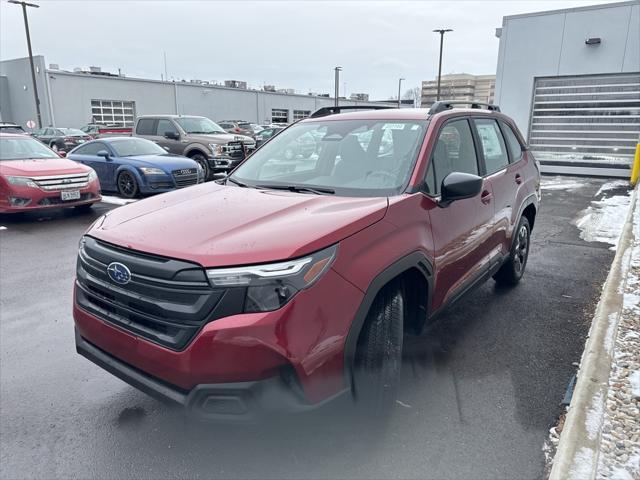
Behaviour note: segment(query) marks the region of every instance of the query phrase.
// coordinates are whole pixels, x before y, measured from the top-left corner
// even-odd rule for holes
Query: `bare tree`
[[[414,87],[406,91],[403,95],[403,99],[408,100],[413,100],[414,106],[415,108],[419,107],[421,102],[421,87],[417,86],[419,87]]]

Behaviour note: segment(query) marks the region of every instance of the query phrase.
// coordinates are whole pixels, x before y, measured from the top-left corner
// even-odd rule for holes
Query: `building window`
[[[310,116],[311,112],[312,111],[302,110],[294,110],[293,113],[293,121],[296,121],[301,120]]]
[[[272,109],[272,123],[288,123],[289,121],[289,111],[286,109]]]
[[[102,124],[112,126],[126,127],[133,126],[135,117],[135,102],[131,101],[113,100],[91,100],[92,118],[94,123]]]

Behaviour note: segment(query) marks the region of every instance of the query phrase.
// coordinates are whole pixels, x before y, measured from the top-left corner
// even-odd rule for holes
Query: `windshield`
[[[0,137],[0,161],[4,161],[28,159],[60,158],[55,153],[39,141],[30,137]]]
[[[175,119],[176,121],[185,132],[189,134],[203,134],[226,133],[219,125],[207,118],[203,117],[181,117]]]
[[[59,128],[58,130],[64,134],[65,135],[80,135],[84,136],[85,134],[84,132],[78,129],[70,128]]]
[[[145,155],[166,155],[167,151],[153,142],[142,138],[130,138],[126,139],[115,140],[109,143],[118,157],[123,157]]]
[[[400,193],[408,181],[426,130],[427,121],[342,120],[334,121],[299,123],[283,131],[257,151],[233,173],[230,179],[249,186],[278,188],[287,187],[330,189],[339,195],[352,196],[386,196]]]

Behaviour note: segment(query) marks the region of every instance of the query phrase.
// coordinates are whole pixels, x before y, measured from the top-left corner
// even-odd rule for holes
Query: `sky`
[[[443,73],[495,74],[499,41],[495,36],[495,28],[502,25],[502,16],[611,2],[607,0],[467,1],[331,1],[157,0],[136,1],[118,0],[28,0],[41,6],[28,11],[34,54],[44,55],[47,64],[54,63],[66,70],[93,65],[132,77],[160,79],[164,72],[163,52],[166,52],[168,77],[178,80],[196,79],[221,82],[230,79],[241,80],[256,88],[266,84],[295,89],[297,93],[334,93],[334,66],[342,66],[340,94],[369,93],[372,99],[387,99],[397,94],[399,78],[404,78],[402,92],[438,75],[439,36],[431,31],[437,28],[454,29],[444,37]],[[0,60],[28,56],[21,7],[0,0]]]

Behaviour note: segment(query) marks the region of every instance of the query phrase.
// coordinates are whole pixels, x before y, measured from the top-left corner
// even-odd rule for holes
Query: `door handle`
[[[481,195],[481,202],[484,204],[489,204],[491,201],[492,197],[492,193],[487,190],[484,190]]]
[[[521,184],[523,180],[522,181],[522,176],[520,174],[516,174],[515,179],[516,184],[520,185]]]

